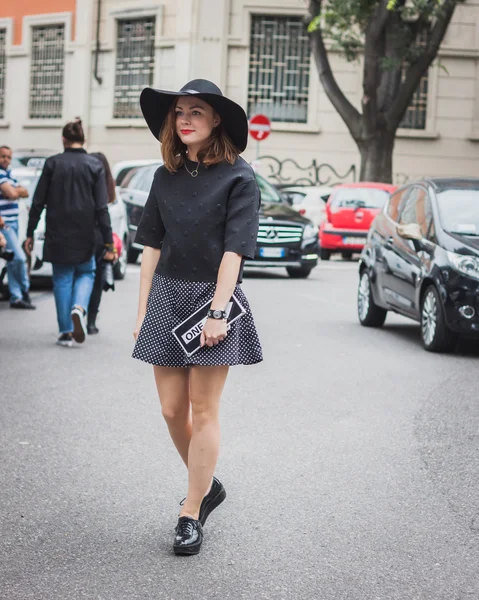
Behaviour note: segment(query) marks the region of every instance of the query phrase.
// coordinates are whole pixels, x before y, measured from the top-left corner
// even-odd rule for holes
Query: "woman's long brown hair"
[[[106,157],[103,153],[99,152],[89,154],[99,160],[103,165],[105,172],[108,200],[109,204],[114,202],[116,197],[115,181],[112,175],[109,163]]]
[[[160,141],[162,145],[162,153],[164,164],[169,172],[175,172],[184,165],[186,156],[187,147],[181,141],[176,132],[176,101],[172,105],[160,133]],[[210,137],[198,153],[197,157],[204,165],[208,166],[220,163],[224,161],[234,164],[239,155],[239,151],[225,131],[222,123],[214,128]]]

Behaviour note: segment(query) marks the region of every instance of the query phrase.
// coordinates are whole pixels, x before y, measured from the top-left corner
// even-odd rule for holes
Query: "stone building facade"
[[[215,81],[226,94],[247,108],[249,114],[264,113],[272,120],[272,134],[258,145],[252,139],[244,157],[250,161],[260,156],[259,167],[266,175],[283,163],[284,177],[312,176],[312,170],[301,172],[287,159],[292,159],[300,166],[329,164],[341,175],[354,176],[350,166],[358,167],[359,155],[346,127],[321,89],[302,21],[308,1],[304,0],[44,0],[18,3],[5,3],[0,6],[0,140],[14,147],[60,148],[60,125],[75,116],[82,116],[88,135],[88,149],[104,151],[112,161],[160,156],[158,145],[145,127],[138,106],[138,93],[146,84],[165,89],[179,89],[188,80],[201,77]],[[467,0],[457,8],[439,56],[419,88],[398,135],[395,149],[394,176],[396,183],[426,175],[476,175],[479,159],[479,0]],[[362,71],[360,63],[348,63],[335,53],[330,58],[339,83],[354,104],[360,106]],[[327,179],[332,173],[327,166],[319,168],[319,179]]]

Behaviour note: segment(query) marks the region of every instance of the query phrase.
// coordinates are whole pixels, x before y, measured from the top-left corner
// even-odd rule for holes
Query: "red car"
[[[368,182],[344,184],[335,187],[326,205],[326,219],[321,223],[319,236],[320,244],[320,255],[322,260],[329,260],[332,253],[341,253],[344,258],[351,258],[354,252],[361,252],[365,244],[367,234],[373,220],[382,209],[390,194],[396,190],[396,186],[388,184]]]

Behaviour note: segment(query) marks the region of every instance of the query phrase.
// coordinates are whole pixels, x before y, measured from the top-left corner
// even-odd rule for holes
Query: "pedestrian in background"
[[[253,170],[239,155],[247,147],[248,123],[244,109],[223,95],[215,84],[205,80],[193,80],[179,92],[166,92],[147,88],[141,94],[141,108],[152,133],[161,141],[164,164],[157,170],[134,241],[144,245],[141,269],[138,317],[134,334],[136,341],[133,357],[154,365],[154,373],[163,413],[173,441],[188,470],[188,492],[180,513],[173,545],[175,554],[198,554],[203,538],[203,527],[208,516],[226,497],[225,488],[214,475],[219,452],[219,401],[231,365],[259,363],[262,359],[262,352],[249,304],[240,286],[245,257],[254,258],[259,219],[260,194]],[[206,304],[210,305],[201,336],[201,348],[191,356],[187,355],[171,330]],[[234,293],[246,312],[227,329],[227,307]]]
[[[100,333],[96,323],[98,314],[103,290],[103,258],[105,250],[102,234],[99,225],[95,229],[95,251],[96,271],[94,284],[88,308],[87,323],[87,331],[90,335]],[[106,181],[108,204],[112,204],[115,200],[116,196],[116,192],[115,183],[108,160],[102,152],[90,153],[90,156],[97,158],[101,163],[104,169]]]
[[[31,253],[33,246],[33,236],[43,209],[46,208],[46,225],[43,261],[52,262],[54,294],[60,335],[57,341],[60,346],[72,347],[72,339],[79,343],[85,342],[86,334],[86,314],[95,278],[95,226],[100,228],[106,253],[105,260],[114,260],[114,256],[111,223],[107,205],[108,199],[104,168],[97,159],[88,155],[84,148],[85,138],[81,119],[65,124],[62,135],[64,152],[48,158],[37,186],[30,211],[27,232],[26,249]]]
[[[0,231],[6,239],[8,249],[14,253],[13,260],[7,262],[8,284],[10,296],[10,307],[16,309],[34,309],[29,295],[30,285],[26,256],[18,237],[19,199],[28,197],[29,193],[26,189],[18,184],[17,180],[13,177],[9,168],[12,158],[12,150],[7,146],[0,146]]]

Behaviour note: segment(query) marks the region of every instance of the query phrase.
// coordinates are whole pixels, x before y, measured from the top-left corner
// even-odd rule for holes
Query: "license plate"
[[[366,238],[360,237],[344,237],[343,240],[343,244],[348,245],[355,245],[355,246],[359,245],[363,246],[365,244]]]
[[[263,247],[259,249],[259,253],[260,257],[269,258],[281,258],[285,256],[285,249],[283,248],[269,248]]]

